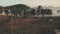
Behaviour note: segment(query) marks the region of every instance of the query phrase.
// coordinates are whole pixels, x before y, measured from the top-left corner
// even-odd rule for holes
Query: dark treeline
[[[52,10],[50,9],[45,9],[41,7],[43,6],[39,6],[35,9],[36,8],[32,8],[26,5],[22,4],[15,4],[17,5],[8,6],[4,7],[0,6],[0,13],[5,12],[6,15],[11,14],[15,16],[27,16],[34,15],[32,16],[36,15],[39,16],[40,15],[44,15],[42,16],[47,15],[51,15],[52,14]]]

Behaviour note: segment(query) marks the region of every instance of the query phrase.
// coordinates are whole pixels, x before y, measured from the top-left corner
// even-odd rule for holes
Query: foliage
[[[3,11],[3,7],[1,5],[0,7],[0,13],[4,12]]]

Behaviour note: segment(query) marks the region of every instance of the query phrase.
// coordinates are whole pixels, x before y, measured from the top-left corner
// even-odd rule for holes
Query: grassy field
[[[54,29],[60,29],[60,25],[59,27],[60,23],[59,24],[60,21],[60,17],[24,17],[26,18],[22,17],[12,17],[10,18],[5,15],[0,15],[0,33],[3,34],[54,34],[55,33]]]

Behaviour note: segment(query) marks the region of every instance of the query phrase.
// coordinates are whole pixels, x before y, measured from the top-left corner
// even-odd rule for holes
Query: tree
[[[33,16],[36,15],[35,10],[36,9],[33,9],[30,11]]]
[[[26,14],[26,10],[30,9],[30,7],[26,5],[22,4],[18,4],[14,5],[16,9],[15,10],[17,14],[18,16],[18,14],[21,15],[25,16],[24,15]],[[20,13],[21,13],[22,14],[20,14]]]
[[[41,9],[41,14],[43,17],[45,13],[45,9]]]
[[[38,9],[41,9],[42,6],[41,7],[39,4]]]
[[[17,5],[13,5],[18,9],[20,9],[25,10],[30,8],[30,7],[24,4],[15,4]]]
[[[12,14],[16,17],[17,17],[17,11],[16,10],[12,10]]]
[[[47,15],[51,15],[52,14],[52,10],[50,9],[42,9],[41,12],[42,16]]]
[[[16,5],[6,6],[7,11],[9,8],[10,12],[15,15],[14,16],[16,16],[17,17],[17,15],[21,15],[22,14],[23,15],[26,14],[26,10],[30,9],[30,7],[26,5],[23,4],[16,4]],[[5,12],[8,13],[8,11]],[[23,11],[22,11],[23,10]],[[21,14],[20,13],[21,13]],[[23,13],[23,14],[22,13]]]
[[[22,13],[20,14],[22,15],[23,13],[23,16],[26,16],[28,11],[26,10],[30,9],[30,7],[26,5],[22,4],[16,4],[18,5],[14,5],[17,9],[18,14]],[[18,13],[18,11],[19,11],[19,12]]]
[[[0,7],[0,13],[4,12],[3,11],[3,7],[1,5]]]
[[[8,9],[5,9],[5,13],[8,17]]]
[[[51,9],[47,9],[47,14],[50,15],[52,14],[52,10]]]
[[[60,10],[57,10],[57,13],[60,13]]]
[[[38,6],[37,11],[37,15],[40,15],[41,14],[41,10],[42,6]]]
[[[7,6],[5,8],[4,6],[4,11],[7,16],[8,16],[9,13],[10,15],[10,8],[11,7]]]

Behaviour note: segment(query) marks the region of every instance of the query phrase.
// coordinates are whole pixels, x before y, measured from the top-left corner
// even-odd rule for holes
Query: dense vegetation
[[[51,15],[52,14],[52,10],[50,9],[43,9],[42,6],[38,6],[37,9],[33,8],[30,8],[29,6],[22,4],[18,4],[16,5],[8,6],[0,8],[0,13],[5,12],[6,15],[11,14],[17,17],[19,16],[17,15],[22,16],[27,16],[31,15],[29,16],[34,15],[32,16],[37,15],[44,15],[42,16],[47,15]],[[3,11],[3,9],[4,9],[4,10]]]

